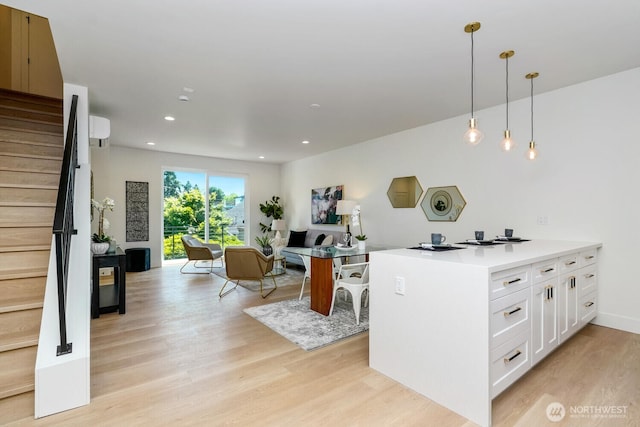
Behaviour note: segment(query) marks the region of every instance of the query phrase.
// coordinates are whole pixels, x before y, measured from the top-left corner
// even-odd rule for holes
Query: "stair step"
[[[0,141],[0,153],[8,156],[31,157],[43,158],[62,159],[63,155],[63,148],[61,144],[56,145],[46,144],[35,144],[20,142],[14,142]]]
[[[41,246],[50,245],[52,240],[52,225],[39,227],[2,227],[0,223],[0,248],[7,248],[23,246],[26,244],[30,245]]]
[[[8,253],[13,252],[29,252],[38,251],[51,250],[51,240],[53,235],[51,231],[48,237],[49,237],[49,241],[47,243],[38,245],[34,244],[27,244],[11,246],[0,244],[0,254]]]
[[[50,230],[53,226],[53,217],[55,209],[55,203],[50,203],[46,206],[34,206],[30,207],[20,206],[2,206],[0,203],[0,227],[14,228],[15,227],[48,227]]]
[[[0,91],[0,103],[7,105],[11,105],[26,109],[37,111],[47,111],[54,112],[57,110],[62,111],[63,103],[63,99],[49,97],[41,95],[31,94],[2,88]]]
[[[28,419],[32,421],[34,414],[34,391],[23,393],[2,399],[0,399],[0,425],[7,425],[18,420]]]
[[[6,171],[0,170],[0,183],[6,186],[26,186],[32,188],[35,186],[42,188],[57,188],[59,184],[59,173],[39,173],[16,171]]]
[[[64,140],[63,135],[28,131],[23,130],[5,129],[0,128],[0,141],[13,142],[18,142],[30,144],[35,144],[56,146],[63,147],[64,145]]]
[[[48,267],[38,266],[36,267],[27,267],[16,269],[17,268],[4,270],[0,269],[0,281],[12,280],[13,279],[32,278],[46,276],[48,273]]]
[[[63,123],[63,116],[58,112],[53,113],[37,111],[18,106],[9,106],[1,102],[0,103],[0,117],[20,119],[36,123],[44,123],[62,125]]]
[[[25,157],[12,155],[0,154],[0,170],[22,171],[29,172],[60,173],[61,169],[62,160],[58,159],[43,158]]]
[[[4,326],[0,332],[0,352],[37,345],[38,338],[42,314],[42,307],[0,313],[0,323]]]
[[[36,121],[26,119],[16,118],[12,118],[0,117],[0,127],[11,129],[30,130],[34,130],[43,132],[47,132],[52,134],[56,134],[63,135],[63,127],[62,123],[58,124],[53,124],[43,123]]]
[[[55,202],[57,197],[57,187],[49,189],[31,188],[24,188],[6,187],[0,186],[0,199],[5,205],[9,203],[24,203],[29,204],[47,202]]]
[[[43,305],[47,276],[39,276],[35,277],[21,278],[5,280],[0,280],[0,313],[38,308],[42,308]]]
[[[0,398],[4,398],[20,394],[34,390],[35,375],[34,372],[37,350],[37,346],[30,346],[0,353]]]
[[[49,263],[49,258],[50,246],[45,249],[42,249],[24,252],[25,251],[11,252],[0,252],[0,273],[7,273],[23,269],[36,270],[47,270]]]

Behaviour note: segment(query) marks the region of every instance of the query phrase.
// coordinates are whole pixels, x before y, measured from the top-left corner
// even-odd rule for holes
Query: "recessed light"
[[[155,144],[156,143],[152,141],[149,141],[145,143],[150,146],[154,146]]]
[[[166,116],[163,118],[167,121],[175,121],[175,117],[171,116]]]
[[[308,144],[311,142],[307,140],[303,140],[302,143],[303,144]]]
[[[310,108],[320,108],[320,104],[314,103],[310,105]]]
[[[259,159],[263,159],[266,157],[264,156],[259,156]]]
[[[178,97],[179,101],[187,102],[191,100],[190,99],[188,96],[184,95],[181,95]]]

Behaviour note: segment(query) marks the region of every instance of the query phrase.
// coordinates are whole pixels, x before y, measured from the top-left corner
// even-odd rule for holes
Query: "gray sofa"
[[[310,248],[314,247],[316,241],[319,235],[324,234],[326,236],[332,235],[333,239],[332,246],[341,241],[345,233],[343,229],[337,231],[327,230],[308,229],[304,241],[304,247]],[[285,257],[287,265],[296,265],[303,266],[303,261],[299,255],[286,252],[287,247],[282,247],[280,253]],[[291,234],[290,232],[288,240],[290,242],[291,238]]]

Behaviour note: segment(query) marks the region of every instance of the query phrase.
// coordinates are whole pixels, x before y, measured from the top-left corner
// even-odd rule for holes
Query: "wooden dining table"
[[[367,245],[363,250],[355,246],[348,248],[344,248],[333,246],[319,246],[310,248],[306,247],[286,247],[281,250],[303,256],[307,256],[311,258],[311,279],[310,308],[319,313],[328,317],[332,300],[334,275],[333,268],[333,260],[336,258],[341,258],[343,264],[349,263],[355,257],[363,257],[367,262],[369,253],[373,251],[388,249],[389,248],[373,245]]]

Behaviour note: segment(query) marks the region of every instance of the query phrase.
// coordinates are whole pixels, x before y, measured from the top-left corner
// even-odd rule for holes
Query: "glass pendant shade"
[[[504,137],[500,143],[500,146],[503,151],[508,152],[512,151],[513,150],[515,146],[515,142],[514,141],[511,137],[510,131],[508,129],[504,131]]]
[[[479,22],[471,22],[464,27],[464,31],[470,34],[471,44],[471,117],[469,121],[469,127],[463,137],[464,141],[468,144],[474,146],[480,143],[485,135],[477,128],[477,122],[474,116],[474,41],[473,34],[480,29],[481,25]]]
[[[475,145],[479,144],[482,140],[484,136],[483,132],[476,128],[477,122],[475,118],[469,119],[469,129],[465,132],[464,137],[464,141],[471,145]]]
[[[538,154],[538,152],[535,147],[535,142],[533,141],[532,140],[529,144],[529,148],[526,153],[526,158],[529,160],[534,160],[537,158]]]

